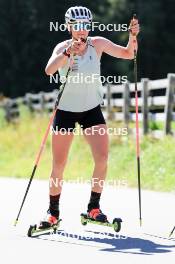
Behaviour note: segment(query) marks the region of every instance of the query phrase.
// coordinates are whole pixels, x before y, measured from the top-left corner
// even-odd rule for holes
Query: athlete
[[[62,185],[63,175],[66,164],[69,151],[74,135],[75,124],[78,123],[82,127],[84,136],[87,142],[90,146],[95,165],[92,177],[92,182],[90,198],[87,208],[87,213],[89,217],[95,220],[103,222],[107,220],[107,216],[100,210],[100,199],[103,188],[102,184],[98,184],[106,179],[109,146],[106,123],[101,110],[100,106],[103,101],[102,84],[100,80],[100,60],[103,53],[117,58],[130,59],[134,59],[134,44],[137,50],[137,42],[134,43],[139,32],[139,25],[137,19],[131,21],[129,33],[129,40],[126,47],[120,46],[105,38],[97,36],[93,37],[88,36],[90,31],[89,26],[92,22],[92,16],[91,12],[88,8],[80,6],[76,6],[68,9],[65,15],[65,19],[68,30],[71,36],[71,38],[60,43],[55,47],[46,67],[45,71],[47,75],[52,75],[58,71],[62,79],[67,75],[67,73],[70,66],[72,70],[68,74],[65,87],[59,103],[55,118],[53,124],[53,130],[58,132],[52,134],[52,151],[53,157],[52,166],[52,170],[50,178],[50,203],[46,218],[41,221],[40,226],[51,226],[57,223],[59,219],[59,202],[62,189]],[[78,75],[81,76],[81,81],[75,83],[74,77]],[[98,133],[102,129],[106,133]],[[62,134],[63,130],[67,132]]]

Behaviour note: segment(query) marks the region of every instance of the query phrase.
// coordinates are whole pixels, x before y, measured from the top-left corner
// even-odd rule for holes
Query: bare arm
[[[97,49],[101,48],[100,49],[102,54],[104,52],[110,55],[111,56],[119,58],[128,59],[133,59],[134,57],[134,42],[133,42],[135,38],[130,34],[128,43],[126,47],[121,46],[116,44],[109,40],[105,38],[98,37],[95,42],[96,42],[96,45],[94,46],[98,46]],[[136,42],[136,51],[137,49],[137,40]]]
[[[65,66],[68,61],[68,57],[63,54],[64,49],[68,47],[68,44],[66,40],[65,42],[59,43],[54,49],[52,55],[49,60],[46,66],[45,71],[47,75],[51,75],[55,73],[58,69],[64,66]]]
[[[68,60],[68,57],[63,54],[63,52],[66,48],[66,53],[70,55],[71,56],[73,56],[77,54],[83,49],[85,48],[86,44],[81,38],[77,40],[65,41],[57,45],[54,50],[52,55],[49,60],[45,69],[45,71],[47,75],[51,75],[53,74],[59,69],[63,67],[67,64]]]
[[[134,49],[136,49],[136,53],[138,48],[137,40],[136,36],[138,35],[139,31],[139,27],[138,20],[136,19],[131,21],[130,28],[129,40],[127,46],[125,47],[118,45],[111,41],[105,38],[101,37],[94,37],[93,40],[94,45],[99,56],[100,57],[103,52],[104,52],[114,57],[126,59],[133,59],[134,57]]]

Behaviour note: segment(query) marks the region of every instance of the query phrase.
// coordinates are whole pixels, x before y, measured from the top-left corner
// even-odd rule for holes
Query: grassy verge
[[[34,163],[35,158],[44,133],[48,123],[48,116],[46,115],[32,117],[25,107],[23,107],[21,113],[22,113],[20,123],[16,125],[8,124],[4,121],[2,110],[0,113],[0,176],[7,177],[27,178],[30,176]],[[150,189],[162,191],[175,191],[175,139],[172,137],[166,137],[163,139],[154,139],[148,136],[141,139],[141,171],[142,187],[146,189]],[[137,176],[135,152],[135,141],[132,137],[122,136],[110,136],[110,152],[109,159],[108,180],[117,180],[119,183],[125,181],[129,186],[133,187],[137,186]],[[68,164],[65,171],[65,179],[75,179],[80,178],[83,180],[90,179],[93,169],[93,162],[89,147],[82,136],[75,136],[73,143],[70,150]],[[49,136],[40,164],[36,173],[36,178],[44,179],[48,179],[51,169],[51,136]],[[109,127],[120,127],[122,124],[113,123],[109,123]]]

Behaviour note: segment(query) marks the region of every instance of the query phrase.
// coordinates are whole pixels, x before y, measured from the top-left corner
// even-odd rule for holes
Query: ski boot
[[[115,232],[119,232],[121,228],[121,224],[122,220],[121,218],[114,218],[112,223],[109,222],[106,215],[102,213],[102,211],[98,208],[96,208],[91,210],[86,214],[82,213],[81,216],[81,221],[82,225],[87,225],[87,223],[89,223],[101,225],[110,227],[114,227],[113,228]]]
[[[38,224],[32,225],[30,226],[28,230],[28,234],[27,232],[28,237],[31,237],[35,235],[36,234],[42,233],[48,231],[46,232],[51,231],[53,231],[54,235],[55,234],[58,228],[61,221],[62,220],[58,218],[60,217],[56,217],[50,214],[50,212],[48,209],[47,214],[43,220],[37,225]]]

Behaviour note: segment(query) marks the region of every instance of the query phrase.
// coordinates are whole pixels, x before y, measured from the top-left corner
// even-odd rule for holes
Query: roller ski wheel
[[[119,232],[121,229],[121,225],[122,219],[120,218],[114,218],[112,223],[110,223],[107,219],[106,215],[104,215],[100,209],[93,209],[93,213],[92,211],[92,209],[90,213],[82,213],[81,216],[81,224],[83,225],[87,225],[87,223],[90,223],[100,225],[111,227],[113,228],[115,232]]]
[[[39,225],[31,225],[28,230],[28,234],[27,232],[28,237],[31,237],[35,235],[41,234],[46,232],[51,231],[55,234],[57,231],[57,230],[59,227],[61,220],[62,219],[57,219],[57,218],[48,214],[45,219],[40,222]]]
[[[37,225],[30,225],[29,229],[28,230],[28,234],[27,232],[28,237],[32,237],[33,233],[34,234],[37,229]]]
[[[120,232],[121,228],[121,224],[122,220],[121,218],[115,218],[114,217],[113,222],[112,224],[115,232]]]

